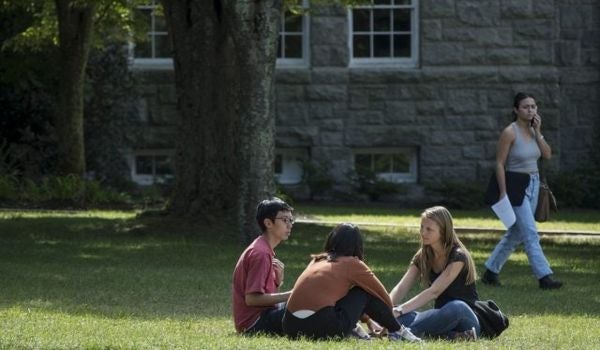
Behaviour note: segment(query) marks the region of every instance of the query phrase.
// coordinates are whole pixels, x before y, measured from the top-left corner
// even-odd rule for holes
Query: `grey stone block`
[[[436,0],[435,4],[431,4],[421,1],[421,16],[427,19],[436,18],[455,17],[455,0]]]
[[[575,41],[560,41],[555,44],[556,62],[559,66],[578,66],[580,63],[580,46],[579,42]]]
[[[443,115],[445,108],[445,103],[442,101],[428,100],[430,101],[417,101],[415,104],[416,109],[416,113],[420,116],[425,115]]]
[[[349,111],[347,115],[347,120],[354,125],[383,125],[383,111],[373,111],[369,110],[367,111]]]
[[[320,102],[314,101],[308,103],[308,107],[309,117],[311,120],[317,119],[332,118],[334,115],[333,104],[329,102]]]
[[[460,64],[463,57],[463,45],[459,43],[450,43],[442,42],[440,43],[424,43],[422,46],[422,61],[424,65],[447,65]]]
[[[313,45],[311,48],[311,62],[313,67],[347,67],[349,60],[349,54],[347,45],[338,45],[334,46],[326,45]]]
[[[559,13],[560,13],[560,28],[591,28],[594,22],[593,17],[594,10],[594,6],[583,6],[561,5]]]
[[[530,60],[532,64],[541,65],[553,65],[555,55],[554,50],[554,44],[550,41],[541,41],[539,42],[532,42],[530,48]]]
[[[580,67],[582,68],[573,68],[565,69],[561,70],[561,76],[560,78],[561,84],[591,84],[600,82],[599,75],[600,73],[598,69],[593,67],[586,68]]]
[[[530,63],[529,52],[529,48],[491,48],[487,50],[487,54],[488,62],[492,64],[505,65],[521,65]]]
[[[324,146],[338,146],[340,147],[344,145],[344,136],[343,132],[338,132],[322,131],[324,132],[320,132],[319,139],[319,145]]]
[[[501,0],[501,12],[503,18],[508,18],[512,19],[514,18],[531,17],[533,13],[533,6],[531,0]]]
[[[320,130],[322,131],[339,132],[343,131],[344,127],[344,121],[341,119],[328,119],[320,121],[319,126]]]
[[[480,145],[471,145],[467,146],[464,146],[462,150],[463,156],[466,159],[474,160],[478,160],[483,158],[485,154],[485,151],[484,146]]]
[[[276,129],[276,147],[309,147],[315,144],[315,140],[319,133],[318,127],[314,126],[295,127],[281,126],[277,126]]]
[[[517,20],[513,22],[514,26],[514,39],[516,43],[522,41],[526,42],[529,40],[551,40],[556,38],[555,24],[553,20]]]
[[[276,84],[275,89],[276,102],[289,102],[302,101],[306,99],[305,92],[305,87],[302,85],[292,85]]]
[[[275,80],[277,84],[286,84],[290,85],[303,84],[307,84],[311,83],[311,70],[307,69],[297,68],[277,68],[275,72]]]
[[[479,84],[494,84],[498,82],[498,68],[491,66],[484,67],[464,66],[460,66],[456,67],[424,67],[422,71],[423,77],[427,84],[442,83],[448,84],[455,83],[467,83],[471,84],[476,81]]]
[[[452,89],[447,92],[446,106],[449,112],[453,114],[480,114],[485,111],[487,100],[486,91],[469,89]]]
[[[315,101],[346,101],[348,97],[347,91],[347,87],[344,85],[336,85],[332,84],[326,85],[324,84],[322,85],[313,84],[306,86],[306,96],[308,100]]]
[[[422,20],[421,22],[422,28],[421,33],[423,33],[421,37],[424,42],[429,41],[438,41],[442,39],[442,26],[440,20]]]
[[[312,79],[311,79],[314,84],[339,84],[343,85],[348,84],[349,79],[348,68],[316,68],[311,70]]]
[[[299,126],[306,125],[308,121],[308,105],[302,102],[292,103],[287,102],[287,103],[278,102],[276,110],[276,121],[277,125],[286,126]]]
[[[383,120],[386,125],[395,125],[409,123],[414,122],[416,115],[416,110],[415,103],[411,101],[404,101],[400,102],[387,102],[386,105],[387,106],[385,115]]]
[[[484,27],[495,26],[499,24],[500,14],[499,0],[456,0],[456,9],[458,18],[464,23],[468,24],[474,27]]]
[[[536,18],[554,18],[556,9],[558,4],[555,4],[555,0],[533,0],[533,13]]]
[[[311,23],[311,44],[318,45],[328,45],[337,46],[341,43],[347,41],[348,35],[348,24],[346,16],[342,17],[313,17]]]

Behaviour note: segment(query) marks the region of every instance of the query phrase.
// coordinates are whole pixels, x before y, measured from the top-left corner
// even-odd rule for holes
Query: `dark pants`
[[[282,307],[283,308],[273,308],[263,311],[260,316],[256,323],[251,327],[244,331],[244,334],[255,334],[257,333],[273,335],[283,335],[282,320],[284,313],[286,309]]]
[[[283,329],[286,334],[291,337],[305,336],[309,338],[317,339],[321,339],[347,336],[355,326],[362,314],[366,314],[391,332],[399,330],[400,326],[394,317],[390,307],[377,297],[372,295],[360,288],[356,287],[348,291],[348,294],[336,302],[335,306],[330,306],[322,308],[309,317],[303,319],[295,317],[292,313],[286,310],[283,319]]]

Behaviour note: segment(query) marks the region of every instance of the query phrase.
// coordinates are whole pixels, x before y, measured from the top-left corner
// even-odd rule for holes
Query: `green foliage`
[[[435,202],[453,209],[476,209],[484,206],[483,199],[486,186],[485,184],[478,182],[462,182],[451,180],[444,180],[437,183],[431,183],[425,184],[426,193],[431,196],[440,197],[440,200]]]
[[[284,186],[283,186],[275,180],[274,181],[276,187],[275,196],[281,199],[287,203],[293,206],[295,201],[291,193],[288,192]]]
[[[321,196],[326,195],[328,191],[332,188],[335,182],[332,176],[329,172],[329,166],[324,162],[317,162],[312,160],[302,162],[303,174],[302,182],[308,187],[310,199],[313,200],[317,196]]]
[[[392,195],[406,192],[406,188],[401,184],[388,181],[380,177],[373,171],[369,169],[357,169],[356,171],[352,171],[348,173],[351,185],[356,192],[360,194],[364,194],[368,196],[369,200],[373,201],[377,201],[384,195]]]
[[[19,183],[6,176],[0,176],[0,201],[16,205],[56,207],[76,207],[80,208],[104,206],[118,206],[129,205],[131,200],[129,195],[115,190],[109,187],[103,186],[100,182],[96,181],[85,180],[75,176],[70,175],[61,177],[55,176],[45,177],[38,182],[29,179],[25,179]]]
[[[123,178],[129,176],[128,169],[123,152],[128,149],[132,148],[134,138],[140,131],[137,104],[139,95],[135,78],[128,66],[126,55],[121,45],[113,44],[102,50],[95,50],[90,56],[87,73],[86,86],[84,131],[85,135],[86,168],[95,178],[110,184],[118,183]]]
[[[570,172],[562,172],[548,178],[550,187],[556,198],[558,203],[559,210],[564,207],[573,208],[581,208],[600,209],[600,169],[582,169]]]

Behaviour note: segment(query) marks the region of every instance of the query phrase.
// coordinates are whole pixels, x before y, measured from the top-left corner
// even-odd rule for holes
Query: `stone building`
[[[553,167],[558,170],[573,170],[590,153],[599,118],[600,4],[596,0],[375,0],[373,5],[354,8],[318,8],[301,17],[287,16],[281,31],[276,83],[277,116],[276,145],[276,171],[282,184],[297,184],[302,176],[301,160],[324,162],[337,180],[342,181],[353,167],[366,166],[390,181],[416,184],[415,188],[430,181],[444,179],[473,182],[487,178],[493,166],[496,143],[501,129],[511,121],[512,98],[517,91],[531,92],[537,97],[545,137],[554,149]],[[132,179],[145,184],[170,172],[169,156],[173,148],[176,102],[171,61],[168,57],[167,38],[163,22],[152,14],[150,6],[142,9],[151,24],[150,40],[132,49],[134,68],[143,81],[144,98],[140,105],[141,117],[146,123],[144,134],[130,156]]]

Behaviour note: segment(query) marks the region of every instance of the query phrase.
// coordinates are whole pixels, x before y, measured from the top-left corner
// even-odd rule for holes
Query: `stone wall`
[[[571,170],[591,149],[593,125],[599,119],[598,76],[598,23],[600,18],[597,1],[519,0],[438,0],[434,2],[422,0],[420,4],[420,60],[419,67],[408,69],[378,67],[368,68],[349,68],[347,10],[329,9],[312,12],[310,19],[310,64],[308,68],[279,68],[276,79],[277,121],[276,144],[278,148],[306,148],[313,159],[330,163],[333,174],[340,178],[353,166],[353,149],[368,147],[414,147],[418,150],[420,183],[442,179],[469,181],[487,179],[493,166],[497,139],[502,128],[511,121],[512,98],[517,91],[531,92],[537,97],[545,136],[554,149],[554,167]],[[175,98],[171,71],[140,71],[144,75],[149,125],[156,124],[158,129],[146,141],[155,146],[174,139],[166,136],[171,131],[175,117]]]

